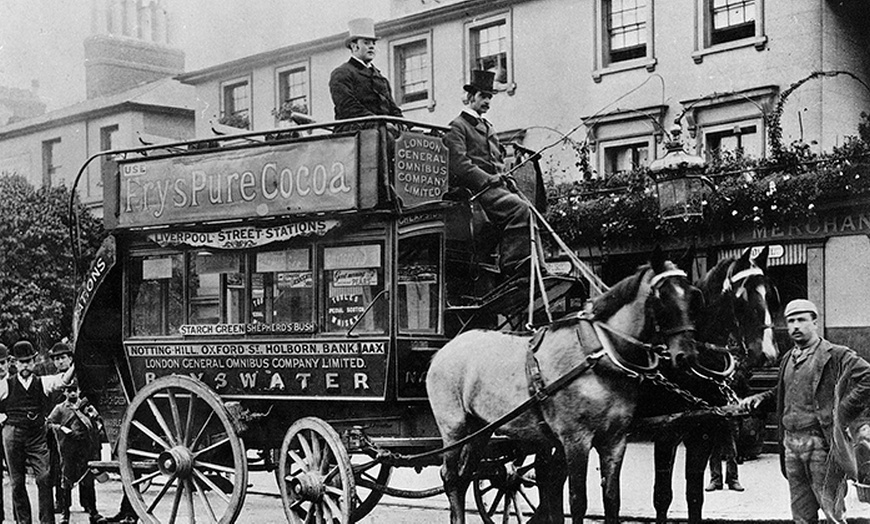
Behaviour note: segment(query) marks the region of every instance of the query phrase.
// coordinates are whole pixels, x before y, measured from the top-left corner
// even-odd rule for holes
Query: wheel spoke
[[[152,513],[163,497],[171,488],[177,478],[175,475],[172,475],[157,494],[150,504],[147,509],[147,513]]]
[[[181,443],[184,441],[184,437],[181,424],[180,415],[174,390],[170,388],[167,391],[174,428],[174,434],[176,437],[176,442]]]
[[[194,468],[193,472],[197,479],[206,485],[228,504],[230,503],[230,498],[210,479],[199,471]]]
[[[150,438],[156,443],[163,447],[164,450],[168,450],[172,447],[162,438],[141,422],[136,420],[132,420],[132,425],[138,429],[144,434]]]
[[[311,524],[314,518],[313,504],[307,511],[305,517],[304,523],[307,524]]]
[[[221,446],[232,442],[231,439],[227,437],[209,446],[197,451],[194,455],[194,459],[209,452]]]
[[[325,487],[325,491],[330,494],[332,494],[340,498],[344,495],[342,488],[328,485],[326,486]]]
[[[338,465],[334,465],[332,469],[327,473],[324,476],[323,482],[327,482],[331,481],[334,476],[341,471]]]
[[[163,431],[172,446],[177,445],[177,440],[168,425],[163,415],[152,398],[148,398],[146,401],[156,420],[156,421]]]
[[[289,450],[288,455],[292,458],[294,463],[302,470],[304,471],[308,469],[308,466],[305,460],[301,457],[298,454],[295,450]]]
[[[205,422],[204,422],[195,438],[190,443],[188,446],[191,450],[195,448],[200,438],[201,438],[212,419],[215,415],[215,411],[210,411],[208,416]]]
[[[133,486],[137,486],[142,483],[149,482],[155,478],[163,474],[160,470],[153,472],[148,474],[135,480],[131,483]],[[173,474],[170,480],[176,478]]]
[[[491,517],[497,512],[498,506],[501,501],[502,497],[504,496],[504,492],[500,489],[497,493],[495,498],[487,513]]]
[[[196,518],[194,506],[193,495],[191,482],[188,478],[184,482],[186,486],[185,496],[185,500],[188,510],[189,524],[196,524]]]
[[[528,505],[533,511],[537,509],[536,505],[530,499],[526,493],[525,490],[521,489],[517,491],[519,492],[519,493]]]
[[[493,484],[491,483],[484,487],[479,488],[480,494],[484,495],[497,487]]]
[[[193,427],[194,401],[196,397],[191,393],[189,396],[188,405],[187,416],[184,434],[183,435],[183,444],[187,446],[191,446],[190,439],[192,433]]]
[[[217,523],[218,519],[211,504],[208,499],[202,487],[197,485],[195,481],[191,481],[191,486],[195,489],[199,499],[202,504],[206,509],[212,520],[212,522]],[[221,490],[217,490],[216,493],[222,494]],[[198,474],[196,471],[193,473]],[[202,476],[201,474],[198,475]]]
[[[302,449],[302,453],[305,460],[306,468],[308,470],[315,470],[316,468],[315,464],[312,459],[313,459],[313,453],[310,445],[308,441],[302,433],[301,431],[297,436],[299,442]]]
[[[324,458],[324,454],[321,448],[321,438],[319,435],[312,433],[311,438],[311,465],[313,470],[323,473],[321,469]]]
[[[180,505],[181,497],[183,496],[184,488],[184,483],[179,480],[178,488],[176,491],[169,519],[169,524],[174,524],[177,517],[178,511]]]
[[[516,494],[515,492],[511,498],[513,506],[516,512],[517,520],[518,524],[522,524],[522,512],[519,504],[517,498]]]

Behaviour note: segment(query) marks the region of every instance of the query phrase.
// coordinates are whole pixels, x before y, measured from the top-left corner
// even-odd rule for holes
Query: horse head
[[[751,258],[749,249],[745,250],[740,258],[723,260],[710,271],[700,285],[708,304],[699,326],[704,339],[715,344],[728,345],[729,341],[735,342],[747,366],[756,367],[775,361],[778,355],[778,349],[774,340],[772,311],[778,302],[776,289],[766,275],[768,249],[766,246],[755,258]]]
[[[616,336],[630,342],[632,338],[648,341],[658,338],[666,341],[668,354],[674,366],[685,367],[694,362],[697,354],[694,340],[695,322],[702,301],[700,291],[691,284],[685,272],[679,269],[673,262],[666,260],[660,249],[656,248],[650,258],[649,264],[640,267],[634,275],[622,280],[607,293],[592,303],[592,314],[595,319],[605,321],[612,328],[612,333],[625,333],[630,337]],[[623,344],[629,347],[637,344]]]

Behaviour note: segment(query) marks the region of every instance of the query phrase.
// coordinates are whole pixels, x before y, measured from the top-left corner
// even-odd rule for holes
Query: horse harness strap
[[[599,349],[593,353],[587,355],[579,364],[550,384],[546,386],[541,375],[539,365],[531,347],[526,354],[526,372],[529,384],[529,392],[531,396],[538,404],[544,401],[554,393],[565,387],[579,376],[594,367],[601,358],[607,354],[605,350],[599,347]]]

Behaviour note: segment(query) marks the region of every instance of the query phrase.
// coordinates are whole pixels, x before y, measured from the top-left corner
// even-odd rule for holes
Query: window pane
[[[183,260],[181,254],[137,257],[131,259],[128,268],[128,283],[130,290],[130,322],[131,336],[152,336],[176,334],[183,323]]]
[[[506,22],[502,20],[492,25],[473,29],[471,33],[472,47],[472,69],[481,69],[495,72],[495,82],[504,83],[508,82],[507,61],[507,31]]]
[[[714,0],[711,6],[713,25],[714,30],[726,28],[755,21],[755,4],[754,0]]]
[[[605,174],[609,175],[632,170],[641,167],[648,165],[649,161],[648,154],[648,144],[645,142],[641,143],[631,144],[621,146],[605,147]]]
[[[437,332],[439,327],[440,299],[440,236],[436,234],[416,236],[400,240],[399,245],[398,275],[399,328],[403,330],[432,333]]]
[[[243,257],[238,253],[200,251],[191,255],[188,269],[190,297],[190,324],[244,323],[244,303],[245,285]]]
[[[380,245],[356,245],[352,246],[328,247],[324,249],[324,281],[326,285],[326,332],[346,332],[356,323],[355,332],[382,333],[386,331],[388,301],[381,293],[384,288],[383,266]]]
[[[398,67],[400,82],[400,96],[401,104],[419,100],[424,100],[428,98],[428,90],[430,67],[426,40],[421,40],[397,48]]]
[[[243,82],[224,87],[224,115],[234,115],[247,116],[249,111],[248,82]]]
[[[306,67],[300,67],[279,73],[279,80],[280,98],[282,104],[290,103],[294,112],[309,114],[308,99],[308,75]]]
[[[625,1],[611,0],[607,5],[607,37],[609,41],[609,62],[615,62],[643,57],[646,53],[646,4],[644,0]]]
[[[251,304],[252,322],[271,326],[266,332],[281,332],[286,333],[314,331],[314,291],[313,276],[310,265],[310,253],[308,249],[293,249],[290,250],[261,252],[256,254],[256,271],[253,275]]]

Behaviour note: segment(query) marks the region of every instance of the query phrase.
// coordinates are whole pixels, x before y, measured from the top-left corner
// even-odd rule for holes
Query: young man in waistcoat
[[[52,489],[49,474],[49,453],[46,438],[47,431],[46,414],[51,407],[49,395],[69,383],[74,375],[74,366],[63,373],[40,377],[34,375],[36,351],[29,341],[19,341],[12,347],[12,355],[16,362],[17,375],[0,382],[0,402],[7,417],[2,429],[2,440],[11,481],[14,519],[19,524],[32,523],[31,505],[25,485],[26,466],[32,466],[35,475],[38,494],[38,505],[39,523],[44,524],[54,523]]]
[[[60,513],[62,508],[61,500],[62,494],[63,496],[59,448],[57,441],[53,432],[49,431],[47,434],[47,441],[49,449],[50,459],[50,477],[54,492],[54,509],[55,513]],[[48,352],[48,356],[51,360],[55,368],[55,373],[63,373],[71,367],[73,362],[73,352],[71,347],[67,344],[63,342],[56,342]],[[51,400],[50,403],[52,407],[64,402],[65,396],[63,391],[57,391],[50,395]]]

